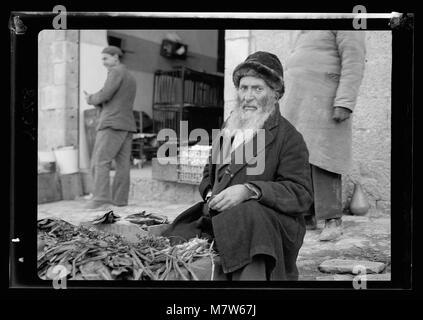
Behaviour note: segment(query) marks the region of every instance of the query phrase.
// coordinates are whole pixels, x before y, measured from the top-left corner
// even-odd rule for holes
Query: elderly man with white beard
[[[204,201],[198,203],[179,215],[163,235],[169,237],[174,244],[195,237],[205,237],[214,242],[220,259],[216,269],[216,280],[298,280],[298,270],[296,266],[296,259],[305,234],[305,224],[303,214],[310,208],[313,198],[307,148],[301,134],[285,119],[280,115],[278,100],[282,97],[284,90],[282,65],[276,56],[267,52],[255,52],[234,69],[233,80],[237,93],[237,104],[213,143],[209,162],[205,167],[199,190]],[[226,148],[224,140],[231,142],[230,148]]]

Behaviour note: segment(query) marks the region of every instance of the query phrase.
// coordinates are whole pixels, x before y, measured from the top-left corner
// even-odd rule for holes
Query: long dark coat
[[[262,196],[257,200],[249,200],[222,212],[209,214],[206,203],[200,202],[179,215],[165,234],[176,242],[180,239],[187,239],[197,236],[214,238],[221,260],[223,271],[229,273],[239,269],[251,262],[254,255],[265,254],[270,280],[298,280],[296,261],[305,233],[305,225],[302,213],[306,212],[312,204],[312,191],[308,150],[300,133],[285,119],[280,114],[278,105],[275,112],[265,123],[265,146],[257,146],[254,153],[241,164],[236,164],[233,156],[236,150],[232,154],[231,164],[214,164],[211,156],[209,160],[209,164],[205,166],[203,179],[199,187],[203,200],[211,187],[215,195],[230,186],[248,182],[260,189]],[[263,173],[256,175],[247,175],[247,169],[254,166],[254,156],[264,155],[265,157],[265,167]],[[256,144],[256,137],[251,143]],[[213,144],[215,148],[218,137]]]
[[[293,124],[303,136],[310,154],[310,163],[328,171],[340,174],[345,174],[350,170],[352,158],[352,117],[339,123],[332,119],[334,106],[339,106],[354,111],[365,68],[365,32],[356,31],[318,30],[302,30],[294,33],[294,47],[292,53],[288,56],[284,71],[285,77],[286,91],[281,101],[281,112],[284,117]]]

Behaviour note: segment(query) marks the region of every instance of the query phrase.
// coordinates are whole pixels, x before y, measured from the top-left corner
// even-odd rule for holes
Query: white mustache
[[[242,108],[254,108],[258,109],[259,106],[257,105],[246,104],[242,104],[241,107]]]

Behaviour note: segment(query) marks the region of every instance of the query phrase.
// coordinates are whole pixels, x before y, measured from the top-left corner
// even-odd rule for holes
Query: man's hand
[[[348,109],[343,107],[335,106],[334,109],[332,119],[337,122],[341,122],[349,118],[351,113],[351,110]]]
[[[209,208],[216,211],[223,211],[231,208],[249,199],[250,195],[250,190],[245,186],[241,184],[231,186],[227,188],[215,196],[211,198],[208,204]]]

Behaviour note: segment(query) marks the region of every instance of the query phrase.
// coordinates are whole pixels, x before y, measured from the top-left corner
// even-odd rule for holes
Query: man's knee
[[[261,205],[256,201],[254,200],[248,200],[237,205],[220,213],[219,215],[226,216],[234,216],[234,217],[238,216],[244,221],[254,221],[257,217],[257,215],[260,215],[262,211]]]
[[[230,211],[237,211],[245,213],[245,214],[257,212],[257,211],[261,210],[261,204],[259,203],[255,200],[247,200],[235,206],[230,209],[227,210]]]

